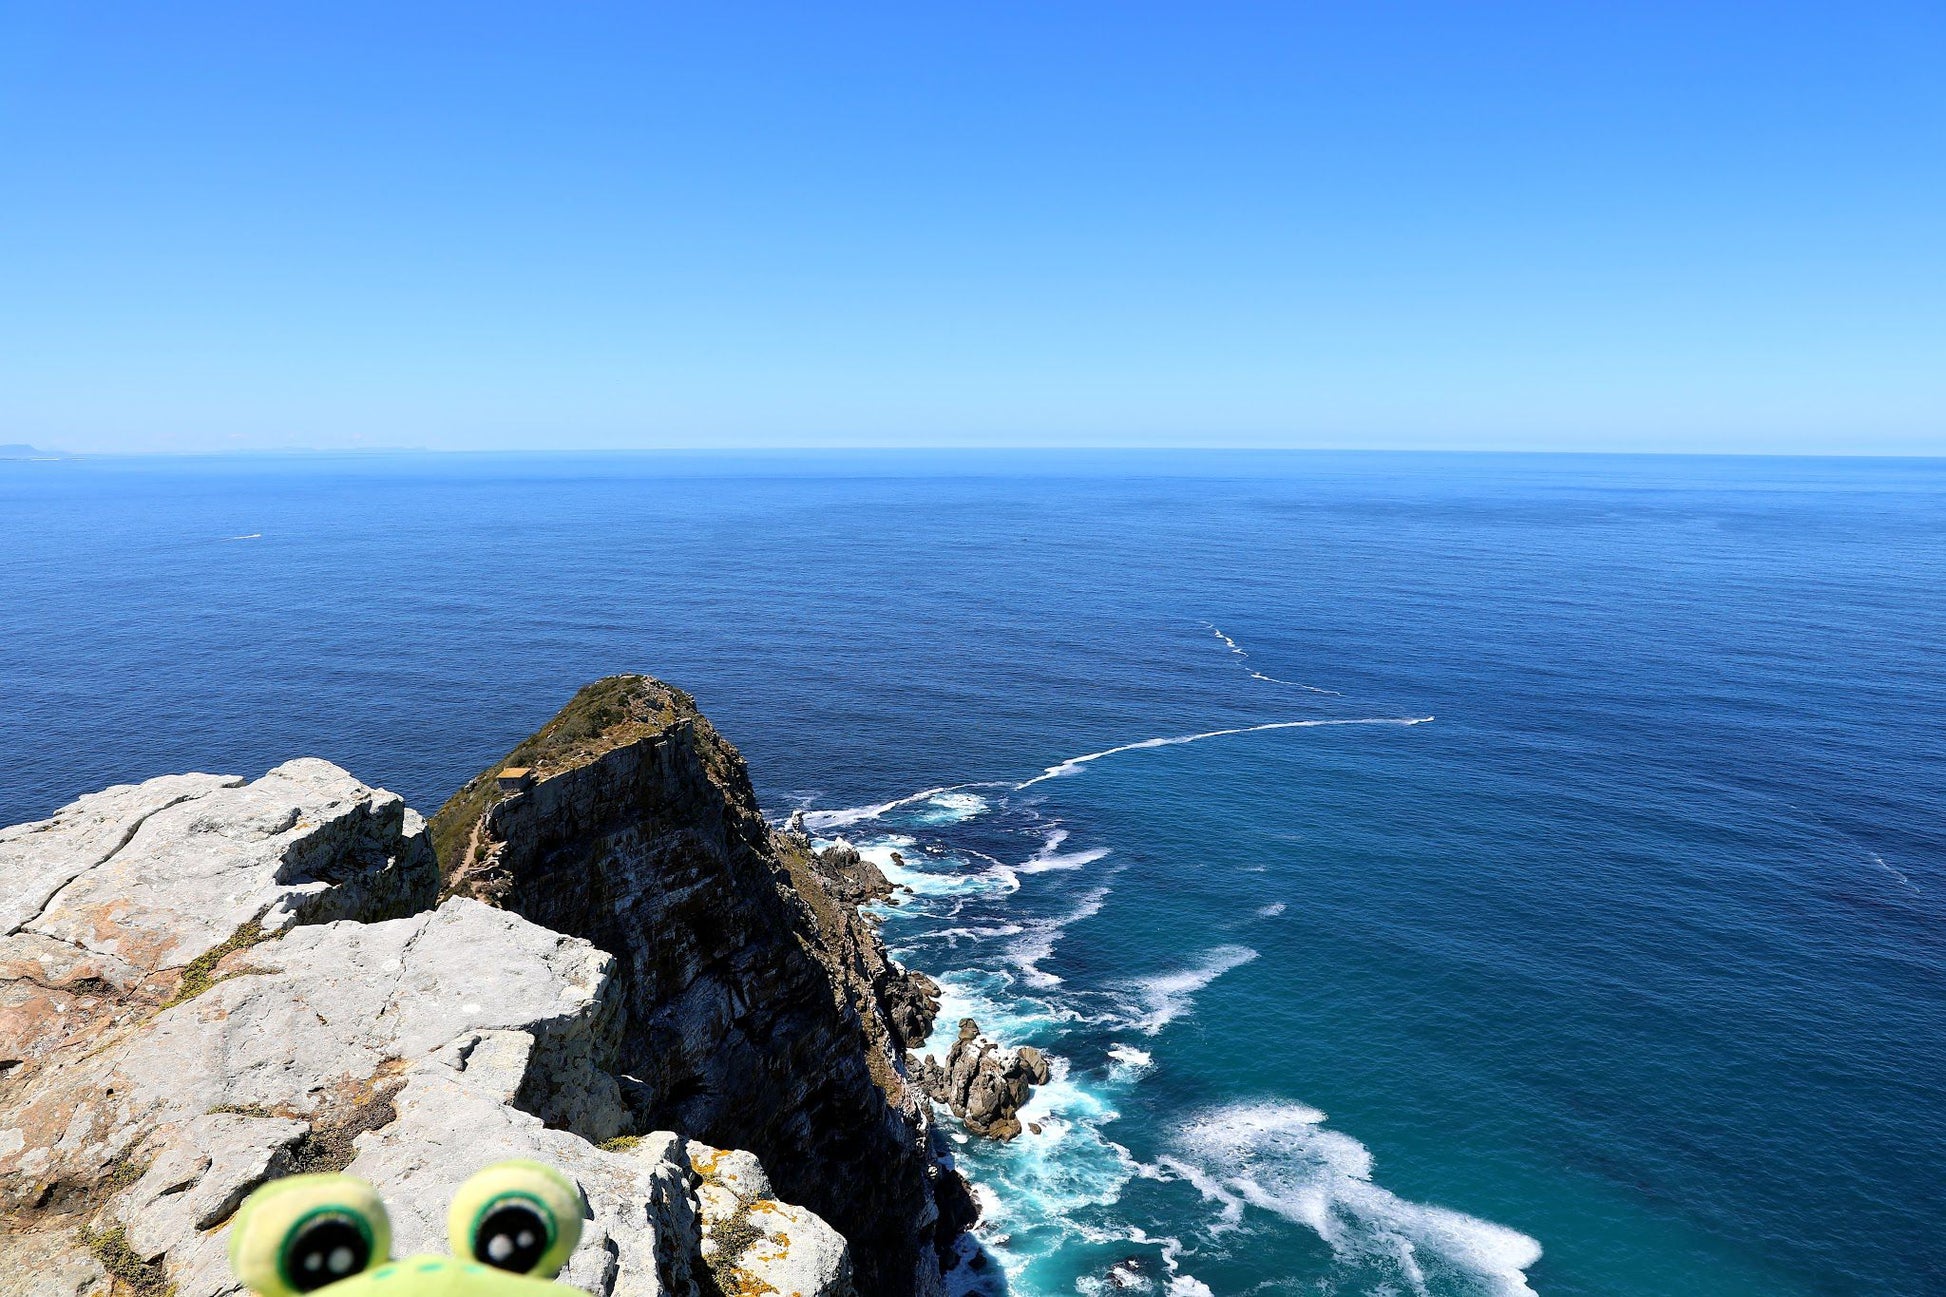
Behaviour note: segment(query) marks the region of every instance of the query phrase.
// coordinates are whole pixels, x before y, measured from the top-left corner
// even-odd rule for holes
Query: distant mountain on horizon
[[[23,443],[0,444],[0,460],[34,459],[39,458],[65,458],[64,452],[42,449]]]

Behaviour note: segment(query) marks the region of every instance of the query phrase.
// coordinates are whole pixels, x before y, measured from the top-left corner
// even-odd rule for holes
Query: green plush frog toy
[[[390,1261],[391,1231],[385,1207],[370,1184],[349,1176],[333,1174],[299,1175],[271,1182],[251,1194],[239,1211],[230,1239],[229,1258],[235,1277],[257,1297],[285,1297],[322,1292],[332,1297],[567,1297],[568,1289],[553,1282],[580,1240],[584,1199],[575,1184],[552,1167],[516,1159],[492,1165],[469,1178],[457,1191],[447,1215],[452,1257],[430,1255]]]

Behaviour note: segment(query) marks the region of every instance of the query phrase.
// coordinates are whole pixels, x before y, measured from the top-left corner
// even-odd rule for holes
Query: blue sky
[[[469,5],[8,3],[0,4],[0,439],[95,451],[399,445],[451,448],[1012,445],[1300,446],[1946,453],[1946,7],[1930,4],[1335,4]]]

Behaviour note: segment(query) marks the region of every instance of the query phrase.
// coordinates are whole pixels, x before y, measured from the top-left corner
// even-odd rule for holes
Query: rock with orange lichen
[[[819,1217],[800,1207],[775,1200],[770,1180],[758,1160],[747,1152],[717,1149],[692,1140],[687,1147],[689,1163],[699,1182],[696,1194],[701,1223],[701,1251],[719,1291],[727,1297],[849,1297],[852,1292],[851,1264],[844,1239]]]

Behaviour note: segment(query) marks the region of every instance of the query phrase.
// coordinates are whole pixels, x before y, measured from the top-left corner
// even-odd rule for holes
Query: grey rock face
[[[972,1201],[955,1173],[935,1156],[930,1107],[901,1074],[906,1049],[926,1037],[937,1009],[937,987],[889,959],[862,902],[891,892],[880,872],[846,848],[814,855],[802,834],[772,831],[760,814],[742,759],[682,693],[645,677],[613,677],[590,686],[506,760],[539,775],[530,789],[495,800],[496,770],[481,772],[433,820],[452,887],[614,952],[625,1013],[619,1069],[636,1129],[672,1128],[715,1147],[746,1148],[761,1158],[781,1193],[824,1217],[849,1240],[857,1286],[870,1297],[941,1293],[940,1259],[973,1217]]]
[[[277,1174],[342,1169],[376,1183],[393,1213],[397,1251],[445,1251],[443,1215],[454,1188],[476,1169],[504,1157],[529,1156],[555,1164],[581,1184],[594,1216],[563,1280],[593,1294],[702,1297],[722,1275],[786,1274],[806,1292],[838,1297],[850,1289],[845,1241],[807,1212],[777,1203],[777,1218],[790,1224],[761,1256],[744,1236],[716,1244],[696,1196],[705,1183],[672,1133],[608,1144],[630,1118],[615,1075],[624,1008],[608,953],[464,897],[430,910],[436,880],[421,819],[324,762],[293,762],[254,782],[189,775],[94,795],[41,824],[0,831],[0,903],[14,924],[0,940],[0,1022],[9,1065],[0,1076],[0,1296],[106,1294],[109,1282],[90,1241],[110,1235],[183,1297],[235,1293],[225,1255],[228,1222],[249,1190]]]
[[[913,1072],[913,1081],[931,1097],[947,1106],[971,1133],[1007,1141],[1021,1134],[1022,1127],[1015,1114],[1031,1095],[1032,1086],[1048,1082],[1050,1075],[1048,1064],[1040,1052],[1031,1045],[1008,1051],[982,1035],[976,1020],[962,1019],[959,1034],[943,1066],[929,1054]]]
[[[894,889],[879,868],[847,843],[839,843],[811,857],[813,868],[827,889],[836,899],[855,905],[881,900],[891,896]]]
[[[370,921],[430,907],[437,895],[437,869],[421,818],[393,794],[368,788],[328,762],[302,759],[284,764],[255,781],[201,774],[170,776],[85,796],[46,821],[0,829],[0,1077],[40,1056],[91,1040],[111,1026],[139,1019],[180,989],[193,961],[230,940],[245,944],[297,924],[346,918]]]

